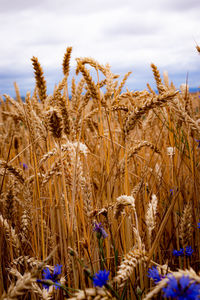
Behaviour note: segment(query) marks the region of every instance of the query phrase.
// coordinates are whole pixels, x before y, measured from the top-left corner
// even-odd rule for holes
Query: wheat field
[[[200,293],[200,217],[199,213],[200,177],[200,93],[190,94],[187,83],[176,88],[166,73],[160,74],[158,68],[152,62],[151,66],[157,89],[156,93],[148,83],[144,91],[131,91],[124,87],[131,71],[124,75],[123,79],[119,81],[119,75],[113,74],[110,64],[103,65],[92,58],[76,58],[76,74],[80,79],[74,78],[69,83],[70,65],[72,47],[67,47],[63,60],[63,80],[55,87],[52,95],[47,95],[47,85],[43,71],[37,57],[31,57],[35,79],[35,88],[32,96],[29,90],[23,102],[16,82],[15,84],[16,98],[5,95],[1,96],[0,115],[0,271],[0,299],[154,299],[176,297],[181,300],[179,293],[185,280],[184,294],[190,295],[186,299],[196,299]],[[175,286],[170,290],[171,280],[177,283],[177,292]],[[91,68],[96,74],[95,80],[91,75]],[[200,50],[197,45],[197,55]]]

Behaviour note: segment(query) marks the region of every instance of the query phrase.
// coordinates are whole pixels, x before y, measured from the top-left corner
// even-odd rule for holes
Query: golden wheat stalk
[[[121,196],[117,198],[115,206],[115,218],[117,218],[118,220],[119,217],[127,206],[133,208],[131,209],[135,210],[135,200],[132,196],[122,195]]]
[[[124,125],[124,130],[126,134],[126,135],[133,129],[136,124],[136,123],[141,117],[152,109],[157,107],[161,107],[164,106],[169,100],[171,104],[171,102],[178,93],[178,91],[174,92],[175,91],[168,91],[170,92],[162,93],[162,95],[154,96],[154,95],[141,107],[137,108],[137,107],[131,112],[130,113],[127,118]]]
[[[120,266],[119,267],[119,271],[118,269],[117,274],[114,279],[114,282],[116,282],[122,287],[124,286],[126,282],[133,273],[137,265],[141,262],[146,260],[146,256],[145,251],[137,248],[133,248],[135,249],[130,250],[128,254],[126,254]]]
[[[33,284],[36,280],[31,273],[26,273],[18,279],[15,285],[13,284],[12,283],[8,289],[8,292],[3,294],[1,298],[1,300],[17,300],[18,298],[18,297],[22,296],[27,292],[32,290],[32,286]]]
[[[89,72],[82,63],[78,60],[77,63],[77,69],[79,73],[79,70],[82,74],[88,86],[88,88],[91,93],[91,95],[95,100],[98,99],[98,93],[97,88]]]
[[[155,67],[155,63],[154,65],[152,62],[151,67],[153,71],[154,77],[156,81],[157,88],[160,94],[161,93],[166,92],[166,89],[161,80],[160,74],[156,66]]]
[[[6,161],[4,161],[0,160],[0,167],[1,167],[7,170],[10,174],[14,175],[17,180],[22,184],[24,184],[25,180],[23,175],[21,169],[15,167],[11,165],[6,163]]]
[[[43,75],[43,71],[41,66],[38,60],[38,58],[33,56],[31,60],[32,60],[32,64],[34,69],[35,75],[36,85],[38,89],[39,96],[42,103],[44,103],[45,100],[47,96],[47,91],[46,82]]]
[[[81,63],[83,65],[88,64],[97,70],[98,68],[104,75],[105,77],[106,75],[106,68],[104,66],[94,59],[90,57],[84,57],[82,58],[77,58],[76,61]]]
[[[73,47],[67,47],[66,52],[63,59],[63,72],[65,76],[68,76],[69,75],[70,67],[69,65],[71,56],[72,48]]]
[[[4,216],[0,215],[0,223],[1,227],[5,230],[6,235],[8,236],[12,243],[14,247],[18,250],[20,249],[20,242],[14,228],[10,225],[9,224],[7,220],[2,217]]]
[[[151,201],[149,202],[145,217],[145,220],[148,232],[148,237],[149,249],[151,245],[151,240],[152,232],[155,227],[156,223],[155,219],[156,219],[157,208],[158,200],[155,194],[153,194],[152,197]]]
[[[184,247],[190,244],[192,238],[193,228],[193,222],[192,207],[190,201],[185,207],[183,211],[183,212],[180,223],[180,236],[182,240],[183,244],[183,248]]]
[[[106,289],[97,287],[95,288],[87,288],[76,293],[75,293],[74,297],[70,298],[67,299],[72,300],[78,300],[97,299],[101,300],[100,299],[106,300],[111,299],[115,300],[116,298],[111,295]]]
[[[61,116],[59,112],[56,108],[51,108],[48,112],[47,114],[49,127],[50,131],[51,131],[54,138],[59,139],[62,137],[63,127],[63,121]]]

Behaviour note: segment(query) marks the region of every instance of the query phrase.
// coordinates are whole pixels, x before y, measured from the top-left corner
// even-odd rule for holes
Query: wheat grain
[[[141,107],[137,108],[136,107],[132,113],[131,111],[127,118],[124,125],[124,130],[126,134],[127,135],[134,127],[137,121],[145,114],[150,110],[157,107],[161,107],[167,103],[169,101],[173,100],[176,95],[177,95],[178,91],[174,92],[172,92],[162,93],[162,95],[156,96],[151,96],[149,100]]]
[[[116,202],[115,215],[116,218],[120,218],[119,217],[125,208],[127,206],[131,207],[134,211],[135,209],[135,200],[132,196],[122,195],[121,196],[117,198]]]
[[[114,282],[116,282],[122,287],[124,286],[126,282],[133,273],[136,267],[141,261],[145,261],[146,260],[145,251],[137,248],[133,248],[135,249],[130,250],[128,254],[126,254],[124,258],[122,263],[121,263],[118,272],[117,270],[117,274],[114,279]]]
[[[69,65],[71,56],[72,48],[73,47],[67,47],[66,52],[64,56],[63,63],[63,72],[65,76],[68,76],[69,75],[70,67]]]
[[[21,296],[32,289],[32,286],[36,279],[35,279],[31,273],[26,273],[18,279],[15,285],[13,284],[12,283],[8,289],[8,292],[3,294],[4,295],[0,298],[3,300],[17,300],[19,296]]]
[[[193,219],[192,214],[192,207],[190,202],[188,202],[183,211],[183,212],[180,223],[180,236],[182,240],[183,246],[191,245],[190,244],[192,238],[193,228],[192,223]]]
[[[43,75],[43,71],[41,66],[38,60],[38,58],[33,56],[31,60],[32,60],[32,62],[35,74],[36,85],[38,89],[40,99],[43,104],[47,96],[47,91],[46,82]]]

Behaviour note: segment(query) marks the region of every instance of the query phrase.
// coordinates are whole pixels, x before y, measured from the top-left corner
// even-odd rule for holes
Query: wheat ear
[[[4,295],[0,298],[3,300],[3,299],[8,300],[17,300],[18,298],[19,297],[25,294],[25,292],[29,291],[32,289],[32,285],[36,280],[31,273],[26,273],[18,279],[15,285],[13,284],[11,284],[8,290],[7,294],[2,294]]]
[[[73,47],[67,47],[66,52],[64,56],[63,63],[63,72],[65,76],[68,76],[69,74],[70,67],[69,65],[71,56],[72,48]]]
[[[155,217],[157,212],[157,208],[158,200],[155,194],[154,195],[153,193],[152,198],[148,205],[147,211],[145,217],[145,219],[147,227],[148,232],[148,236],[149,248],[151,245],[151,238],[152,232],[155,227],[156,223],[155,221]]]
[[[156,65],[152,63],[151,66],[154,76],[154,77],[156,81],[157,88],[160,94],[161,93],[162,93],[166,91],[166,89],[163,84],[161,80],[160,74],[156,66],[154,66]]]
[[[11,239],[12,243],[17,249],[18,251],[20,247],[20,243],[18,237],[18,236],[12,226],[9,225],[7,220],[2,217],[4,216],[0,215],[0,224],[5,230],[7,236]]]
[[[94,99],[98,99],[98,93],[95,83],[93,81],[91,76],[89,72],[82,63],[78,60],[77,61],[77,65],[78,63],[77,67],[78,73],[80,70],[86,82],[91,93],[91,95]]]
[[[106,300],[109,299],[117,299],[111,295],[106,289],[97,287],[95,288],[88,288],[84,290],[82,290],[76,293],[73,298],[67,298],[70,300],[78,300],[97,299],[95,300],[100,299]]]
[[[24,184],[25,180],[22,174],[21,170],[15,167],[10,165],[11,164],[7,164],[5,161],[1,161],[0,159],[0,167],[1,167],[5,168],[8,172],[15,176],[16,179],[22,184]]]
[[[119,217],[127,206],[131,207],[134,211],[135,209],[135,200],[132,196],[122,195],[121,196],[117,198],[115,206],[115,218],[117,218],[118,220]]]
[[[51,131],[54,138],[60,139],[62,135],[63,127],[62,117],[61,116],[59,112],[56,108],[51,108],[48,113],[48,122],[50,131]]]
[[[132,275],[134,270],[139,263],[146,260],[145,251],[141,249],[136,248],[129,251],[129,253],[124,257],[123,261],[120,266],[116,276],[114,279],[114,282],[116,282],[121,286],[119,287],[123,287],[126,282],[131,275]]]
[[[189,245],[191,240],[193,231],[192,220],[193,220],[192,215],[192,207],[190,203],[187,203],[186,207],[184,208],[180,223],[180,236],[182,240],[184,248],[187,245]]]
[[[36,85],[38,89],[39,95],[41,102],[44,102],[47,96],[47,91],[46,82],[43,75],[43,71],[41,66],[38,60],[38,58],[33,56],[31,60],[32,60],[32,64],[34,69],[35,75]]]
[[[173,100],[174,98],[178,93],[178,91],[174,92],[175,91],[171,91],[164,93],[161,95],[155,96],[151,96],[150,100],[146,102],[143,106],[138,108],[136,107],[134,111],[129,114],[125,122],[124,129],[126,135],[133,129],[136,123],[141,117],[152,109],[157,107],[161,107],[165,105],[167,102],[168,101]]]
[[[199,54],[200,52],[200,45],[199,47],[197,44],[196,49],[198,52]]]

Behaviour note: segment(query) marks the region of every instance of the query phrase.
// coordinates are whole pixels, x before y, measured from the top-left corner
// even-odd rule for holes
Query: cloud
[[[160,32],[162,27],[158,27],[155,21],[152,21],[152,19],[145,19],[146,21],[143,20],[144,15],[138,14],[134,17],[136,18],[131,18],[131,14],[128,18],[126,17],[123,19],[121,16],[120,20],[115,21],[110,27],[107,26],[104,31],[105,36],[111,37],[112,35],[113,40],[117,36],[127,35],[130,36],[139,36],[154,35]]]
[[[200,1],[198,0],[189,0],[191,1],[185,0],[175,0],[177,1],[171,0],[165,1],[163,7],[169,9],[169,10],[178,11],[180,14],[183,11],[187,11],[187,12],[191,10],[195,10],[200,8]]]
[[[154,62],[161,71],[165,70],[178,75],[174,78],[178,83],[178,76],[182,80],[188,70],[191,74],[199,72],[199,58],[195,49],[195,40],[200,44],[200,35],[197,30],[200,26],[199,11],[200,1],[193,0],[189,1],[183,0],[142,0],[138,1],[126,0],[74,0],[39,0],[32,1],[22,0],[14,0],[10,6],[10,1],[0,0],[0,37],[1,41],[0,54],[0,94],[8,88],[10,79],[10,89],[13,89],[13,81],[17,81],[22,86],[32,88],[34,81],[31,59],[32,56],[37,56],[42,66],[48,82],[49,90],[51,90],[61,77],[62,71],[62,60],[67,46],[73,46],[71,64],[74,68],[76,64],[75,57],[91,56],[103,64],[110,63],[113,69],[123,76],[128,70],[133,71],[133,77],[126,82],[131,85],[146,86],[146,80],[150,80],[151,76],[150,63]],[[191,79],[197,84],[192,74]]]
[[[23,10],[36,8],[40,6],[41,2],[44,2],[44,0],[33,0],[35,1],[18,0],[12,1],[12,3],[6,0],[0,0],[0,5],[1,9],[0,10],[0,14],[11,13],[16,12],[16,13]]]

